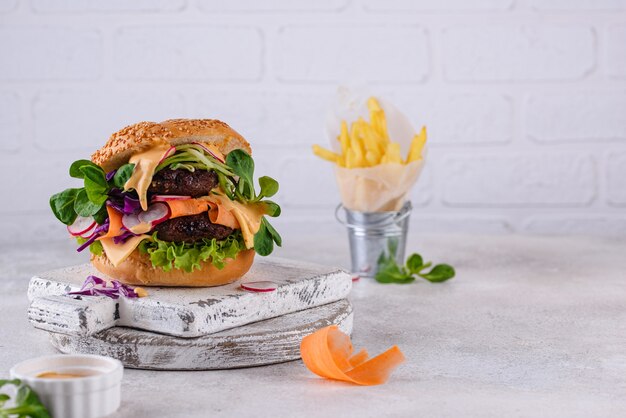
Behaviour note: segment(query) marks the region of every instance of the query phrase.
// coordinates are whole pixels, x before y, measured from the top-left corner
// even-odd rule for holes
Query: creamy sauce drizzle
[[[161,144],[144,152],[133,155],[128,162],[136,165],[131,176],[124,186],[124,190],[135,189],[139,197],[141,206],[144,211],[148,210],[147,191],[151,183],[155,170],[165,153],[170,149],[170,145]]]
[[[200,198],[212,202],[222,206],[226,210],[231,212],[238,222],[247,248],[249,249],[254,247],[254,235],[258,232],[261,223],[261,219],[265,213],[265,206],[260,203],[254,203],[245,205],[240,202],[230,200],[226,195],[212,193],[208,196]]]

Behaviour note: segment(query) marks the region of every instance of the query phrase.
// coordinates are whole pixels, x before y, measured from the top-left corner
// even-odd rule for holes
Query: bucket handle
[[[389,222],[381,223],[375,223],[370,226],[381,227],[387,226],[393,224],[397,224],[409,216],[412,210],[412,206],[410,201],[408,201],[399,212],[394,215]],[[339,223],[349,228],[359,228],[363,226],[349,223],[346,219],[342,219],[339,213],[340,209],[344,207],[342,203],[339,203],[335,210],[335,217]]]

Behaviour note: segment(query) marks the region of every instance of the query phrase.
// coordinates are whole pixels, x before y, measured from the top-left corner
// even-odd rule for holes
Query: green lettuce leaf
[[[200,269],[200,262],[209,261],[219,269],[224,268],[226,259],[234,259],[240,251],[246,249],[240,231],[236,231],[224,240],[208,239],[204,239],[195,243],[178,243],[159,240],[154,233],[151,240],[143,240],[139,247],[140,252],[149,255],[151,262],[154,267],[159,267],[165,271],[169,271],[174,268],[189,272]]]

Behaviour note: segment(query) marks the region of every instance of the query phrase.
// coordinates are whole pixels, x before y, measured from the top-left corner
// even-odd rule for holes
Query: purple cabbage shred
[[[141,210],[141,205],[139,199],[136,199],[131,197],[125,194],[124,198],[124,202],[123,213],[126,214],[132,214],[137,212]]]
[[[95,233],[92,236],[87,239],[87,241],[86,241],[78,247],[76,251],[78,252],[82,252],[84,249],[88,247],[98,238],[99,234]]]
[[[138,235],[126,230],[122,235],[121,235],[114,237],[113,240],[115,244],[119,244],[125,242],[128,238]]]
[[[117,169],[115,169],[107,173],[105,177],[107,181],[109,181],[113,178],[117,171]]]
[[[139,297],[134,288],[117,280],[111,280],[111,287],[109,287],[107,281],[96,276],[92,275],[87,277],[80,290],[66,293],[69,295],[92,296],[105,296],[113,299],[117,299],[121,296],[133,299]]]

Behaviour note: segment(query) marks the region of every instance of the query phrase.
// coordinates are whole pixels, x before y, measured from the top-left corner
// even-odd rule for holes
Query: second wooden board
[[[119,359],[126,367],[133,368],[161,370],[201,370],[224,369],[274,364],[300,358],[300,343],[303,338],[321,328],[331,325],[337,325],[344,333],[351,334],[353,323],[353,314],[352,307],[346,299],[333,303],[278,317],[198,338],[180,338],[122,327],[112,328],[91,336],[74,336],[51,333],[51,343],[63,353],[74,354],[97,354]]]

